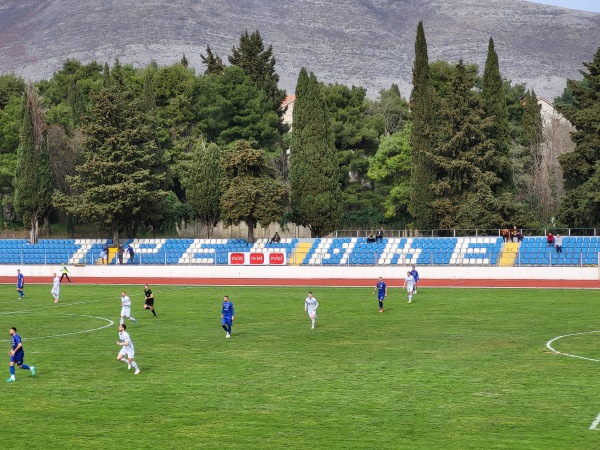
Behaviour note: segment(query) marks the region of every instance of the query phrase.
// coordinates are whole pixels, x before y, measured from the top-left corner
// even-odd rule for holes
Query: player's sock
[[[224,329],[227,333],[228,331],[228,329],[226,325],[222,325],[223,331]]]
[[[156,318],[156,314],[154,309],[151,309],[151,311]]]
[[[311,323],[312,321],[312,328],[314,328],[315,324],[315,319],[312,319]]]
[[[119,360],[120,362],[124,363],[128,363],[128,360],[124,358],[123,358]]]
[[[231,330],[232,326],[230,323],[227,328],[227,333],[230,334],[231,334]]]
[[[13,379],[15,375],[15,370],[14,366],[10,366],[10,374]]]
[[[139,368],[136,362],[134,360],[133,362],[132,360],[131,365],[136,371],[140,369]]]
[[[135,323],[137,323],[137,320],[135,318],[131,317],[129,319]]]
[[[120,322],[120,324],[123,324],[124,322],[124,318],[121,317]]]
[[[380,309],[383,309],[383,302],[381,301],[379,301],[379,305]]]
[[[30,367],[28,365],[24,364],[20,366],[22,367],[21,368],[26,370],[30,370]]]

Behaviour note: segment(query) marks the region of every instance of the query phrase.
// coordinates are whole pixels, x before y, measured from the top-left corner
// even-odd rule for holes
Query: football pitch
[[[62,283],[60,305],[54,305],[48,285],[25,286],[25,298],[19,301],[14,285],[0,285],[0,338],[4,351],[0,440],[6,448],[46,449],[87,448],[110,449],[114,448],[367,449],[472,449],[495,448],[534,449],[600,449],[600,328],[597,290],[458,289],[422,288],[409,305],[402,289],[391,289],[381,315],[372,288],[312,288],[319,303],[317,325],[313,331],[304,309],[305,288],[152,286],[158,318],[143,308],[143,286],[76,285]],[[121,289],[129,294],[136,323],[126,321],[141,372],[138,376],[116,360]],[[25,348],[25,363],[36,367],[36,375],[16,369],[17,382],[7,384],[11,326],[17,327]],[[229,295],[236,309],[232,337],[227,340],[219,322],[223,295]]]

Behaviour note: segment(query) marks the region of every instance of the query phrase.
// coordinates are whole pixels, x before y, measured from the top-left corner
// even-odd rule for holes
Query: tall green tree
[[[286,96],[286,91],[278,88],[279,78],[280,78],[275,69],[276,62],[271,44],[265,49],[262,37],[257,29],[256,31],[250,34],[246,30],[241,36],[239,42],[239,47],[232,48],[232,53],[229,57],[230,64],[240,67],[249,77],[253,85],[260,90],[264,92],[272,111],[276,112],[280,121],[280,129],[283,133],[288,129],[281,121],[284,112],[281,107],[282,103]]]
[[[457,66],[452,91],[444,101],[440,110],[439,146],[432,152],[427,154],[435,165],[438,177],[430,186],[435,196],[432,205],[439,219],[438,228],[444,229],[461,228],[495,228],[504,221],[501,204],[494,194],[494,188],[502,181],[494,172],[495,163],[493,146],[485,133],[483,111],[480,99],[473,89],[474,80],[468,75],[461,60]]]
[[[397,222],[407,211],[410,198],[410,185],[411,165],[410,142],[411,124],[407,121],[403,128],[392,135],[383,137],[376,154],[370,161],[368,175],[374,180],[390,187],[384,202],[385,210],[385,218],[393,219]]]
[[[412,164],[409,211],[413,219],[413,226],[418,229],[433,229],[437,223],[431,203],[433,199],[433,194],[430,188],[431,183],[436,179],[436,173],[428,155],[432,153],[435,145],[437,102],[435,91],[432,84],[428,59],[427,45],[422,21],[418,23],[415,47],[415,59],[413,67],[413,87],[410,99],[412,123],[411,137],[410,141]]]
[[[19,134],[22,123],[23,97],[25,90],[25,81],[21,78],[11,74],[7,75],[0,75],[0,219],[2,224],[6,220],[15,220],[13,203],[14,199],[14,183],[17,161],[17,149],[19,145]]]
[[[248,228],[248,242],[254,242],[254,229],[257,223],[266,228],[271,222],[281,222],[289,202],[289,191],[287,185],[281,180],[275,178],[273,168],[268,162],[264,150],[260,149],[254,149],[247,141],[236,141],[223,153],[223,176],[221,204],[221,216],[226,225],[237,224],[242,221],[246,223]]]
[[[559,107],[559,111],[569,120],[576,129],[571,135],[576,147],[575,151],[561,155],[559,160],[563,169],[566,193],[560,207],[559,217],[566,224],[573,227],[597,227],[600,220],[600,46],[596,52],[591,62],[582,63],[587,70],[580,70],[584,80],[580,82],[572,80],[567,80],[567,90],[571,92],[573,102]]]
[[[46,135],[46,127],[38,96],[31,84],[28,84],[23,103],[22,124],[20,132],[20,142],[17,153],[17,168],[15,182],[15,206],[17,213],[23,217],[24,223],[30,227],[30,243],[34,244],[38,243],[39,227],[39,222],[49,210],[51,203],[51,178]]]
[[[342,197],[339,182],[339,166],[337,161],[333,135],[327,106],[316,77],[312,72],[309,76],[306,69],[302,68],[299,75],[296,90],[296,99],[293,115],[293,125],[290,155],[290,174],[292,215],[296,223],[310,228],[313,236],[322,236],[334,231],[339,223],[342,213]]]
[[[89,116],[84,125],[84,162],[78,166],[76,175],[67,179],[74,194],[70,195],[55,191],[54,202],[56,206],[87,221],[104,224],[111,230],[113,241],[117,242],[120,229],[125,229],[130,237],[134,237],[139,224],[152,212],[152,208],[167,195],[164,188],[169,178],[164,153],[157,145],[153,117],[143,112],[140,101],[124,86],[124,79],[114,67],[106,87],[92,97],[92,104]]]
[[[495,50],[493,38],[489,37],[488,50],[481,86],[481,93],[484,115],[487,119],[486,132],[488,139],[493,146],[495,154],[496,166],[495,171],[503,180],[502,184],[506,189],[511,187],[510,159],[509,154],[510,141],[509,136],[509,126],[506,93],[504,87],[504,83],[500,72],[498,56]]]
[[[279,120],[276,114],[270,107],[270,102],[262,91],[256,88],[251,82],[248,76],[239,67],[231,66],[224,69],[221,74],[211,74],[200,77],[196,88],[198,93],[197,108],[197,118],[199,126],[207,141],[216,143],[221,146],[226,146],[238,140],[245,140],[251,142],[256,148],[271,149],[280,139],[278,128]]]
[[[206,52],[206,56],[201,55],[202,62],[206,65],[206,67],[204,74],[218,74],[223,72],[225,66],[221,58],[217,55],[213,53],[209,45],[207,45]]]
[[[203,141],[199,141],[194,149],[190,160],[184,162],[182,183],[185,189],[186,200],[194,217],[198,219],[206,228],[206,237],[210,238],[212,230],[220,220],[221,210],[221,185],[223,181],[223,170],[221,162],[221,152],[218,146],[213,143],[206,145]]]
[[[380,89],[379,96],[376,100],[367,100],[368,106],[367,114],[376,117],[380,117],[383,124],[383,135],[389,136],[403,128],[404,124],[409,118],[409,111],[408,102],[402,96],[399,88],[397,84],[392,84],[389,89]]]

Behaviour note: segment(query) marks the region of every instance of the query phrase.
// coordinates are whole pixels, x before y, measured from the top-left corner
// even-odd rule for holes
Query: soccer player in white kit
[[[137,364],[134,360],[134,346],[129,335],[126,331],[126,325],[121,323],[119,326],[119,341],[116,342],[116,344],[122,347],[117,357],[117,361],[120,361],[128,364],[128,369],[134,368],[135,370],[134,374],[136,375],[140,373],[140,370]]]
[[[404,281],[404,287],[406,288],[408,296],[408,302],[406,303],[411,303],[414,290],[415,279],[414,278],[410,271],[408,271],[406,277]]]
[[[131,317],[131,301],[129,297],[127,295],[125,291],[122,291],[121,298],[121,309],[120,324],[124,324],[124,319],[127,318],[135,323],[137,323],[136,319],[133,317]]]
[[[51,295],[52,295],[54,299],[54,303],[59,303],[60,284],[60,280],[56,273],[54,273],[53,284],[52,290],[51,291]]]
[[[316,298],[314,298],[312,292],[308,292],[308,296],[305,300],[305,309],[303,310],[307,311],[312,324],[311,329],[314,329],[315,325],[315,321],[317,317],[316,312],[316,311],[318,307],[318,303]]]

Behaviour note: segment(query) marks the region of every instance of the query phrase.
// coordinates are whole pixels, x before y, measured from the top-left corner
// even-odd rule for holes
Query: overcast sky
[[[595,12],[600,12],[600,1],[596,0],[528,0],[537,3],[541,3],[549,5],[559,6],[572,9],[576,9]]]

